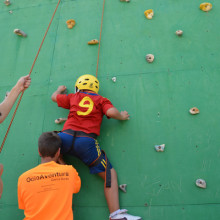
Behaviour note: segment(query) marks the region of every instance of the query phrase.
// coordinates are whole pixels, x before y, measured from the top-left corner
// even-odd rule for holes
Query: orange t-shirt
[[[34,168],[24,173],[19,177],[18,184],[18,198],[19,208],[24,210],[25,217],[24,220],[73,220],[72,201],[72,197],[73,193],[78,193],[81,187],[81,180],[76,170],[72,166],[68,165],[61,165],[53,161],[41,164]]]

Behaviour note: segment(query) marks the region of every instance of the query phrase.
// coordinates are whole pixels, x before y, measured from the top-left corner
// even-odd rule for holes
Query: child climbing
[[[125,209],[121,210],[119,204],[117,173],[110,163],[104,152],[100,148],[98,141],[96,140],[100,133],[100,128],[103,116],[105,115],[109,118],[113,118],[119,120],[129,120],[129,113],[125,111],[119,112],[108,99],[98,95],[99,87],[99,82],[97,78],[91,75],[83,75],[76,80],[75,87],[75,94],[71,94],[67,95],[62,93],[66,90],[66,86],[59,86],[57,90],[52,95],[52,100],[58,104],[58,106],[69,110],[68,118],[64,125],[62,132],[58,134],[62,139],[61,154],[67,154],[78,157],[81,161],[89,167],[91,174],[97,174],[105,181],[104,190],[105,195],[110,214],[109,219],[112,220],[141,220],[141,217],[129,215]]]

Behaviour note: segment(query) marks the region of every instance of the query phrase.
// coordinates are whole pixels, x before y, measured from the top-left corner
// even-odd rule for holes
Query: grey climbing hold
[[[158,152],[163,152],[165,148],[165,144],[160,144],[162,145],[155,145],[155,150]]]
[[[129,4],[130,0],[119,0],[122,2],[128,2]]]
[[[59,124],[67,120],[67,118],[59,118],[54,121],[56,122],[54,123]]]
[[[116,77],[112,77],[112,81],[115,83],[117,79]]]
[[[195,114],[199,114],[200,111],[199,110],[197,107],[194,107],[189,110],[190,114],[195,115]]]
[[[11,14],[14,12],[11,10],[8,12]]]
[[[4,2],[6,6],[12,5],[11,4],[10,0],[5,0]]]
[[[182,30],[178,30],[175,32],[177,36],[182,36],[183,32]]]
[[[152,63],[154,60],[154,55],[152,54],[147,54],[146,57],[147,62]]]
[[[206,188],[206,181],[202,179],[197,179],[196,181],[196,185],[201,188]]]
[[[20,36],[27,37],[27,34],[21,30],[19,29],[14,29],[14,33]]]
[[[120,186],[119,184],[119,189],[126,193],[127,191],[126,190],[127,184],[121,184]]]

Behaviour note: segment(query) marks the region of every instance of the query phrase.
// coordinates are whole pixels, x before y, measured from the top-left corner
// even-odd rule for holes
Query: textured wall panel
[[[220,99],[219,85],[220,57],[219,1],[212,0],[213,8],[209,13],[202,12],[199,8],[200,1],[181,1],[161,0],[157,1],[131,0],[130,4],[114,0],[106,0],[101,43],[98,77],[100,81],[100,94],[109,98],[119,110],[127,110],[131,116],[129,121],[122,122],[104,118],[99,139],[100,145],[107,153],[118,174],[119,184],[128,183],[126,194],[120,192],[121,208],[127,208],[131,213],[150,220],[186,219],[219,220],[220,188],[219,169],[220,165],[219,136],[220,127],[219,123]],[[98,50],[98,45],[90,46],[86,43],[92,39],[99,39],[102,11],[102,1],[94,0],[66,0],[61,2],[32,73],[32,85],[25,93],[0,157],[0,163],[4,164],[5,169],[3,175],[4,191],[0,204],[0,218],[4,220],[22,219],[24,213],[17,208],[17,178],[23,172],[39,164],[40,160],[37,150],[37,140],[42,131],[62,130],[62,126],[54,123],[55,118],[68,116],[68,111],[57,107],[51,100],[51,95],[59,85],[66,85],[69,93],[74,91],[75,80],[81,75],[89,73],[95,75]],[[28,0],[18,1],[13,0],[11,6],[6,7],[2,1],[0,5],[0,77],[0,98],[3,99],[6,91],[10,90],[20,76],[28,74],[57,2],[56,0],[32,1]],[[78,160],[67,156],[67,161],[75,166],[82,179],[82,188],[79,194],[74,196],[74,205],[75,219],[83,220],[108,219],[108,211],[103,192],[103,183],[98,177],[89,174],[89,169]],[[196,188],[195,180],[199,178],[204,178],[207,182],[207,189]],[[5,122],[0,127],[2,141],[12,115],[12,111]],[[27,38],[18,37],[12,32],[16,28],[20,28],[28,34]],[[153,145],[166,143],[165,153],[157,153]],[[71,18],[76,19],[76,26],[72,29],[67,29],[65,21]],[[152,20],[147,20],[144,15],[144,11],[152,8],[155,14]],[[155,61],[149,65],[144,58],[149,52],[155,55]],[[201,114],[193,116],[188,113],[189,109],[195,106],[199,108]],[[184,32],[182,37],[177,37],[174,32],[181,28]],[[112,77],[116,77],[116,82],[112,82]]]

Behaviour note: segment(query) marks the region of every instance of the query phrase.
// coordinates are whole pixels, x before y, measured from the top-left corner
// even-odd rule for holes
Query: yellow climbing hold
[[[96,39],[94,39],[88,42],[89,45],[94,45],[99,43],[100,42]]]
[[[144,13],[147,19],[152,19],[153,15],[154,15],[154,11],[151,9],[147,10],[144,12]]]
[[[76,23],[74,19],[69,19],[71,20],[67,20],[66,23],[68,28],[71,29],[75,26]]]
[[[200,3],[200,8],[201,10],[206,12],[211,10],[212,8],[212,4],[210,3],[202,3],[201,5]]]
[[[6,6],[12,5],[11,4],[10,0],[5,0],[4,2]]]

